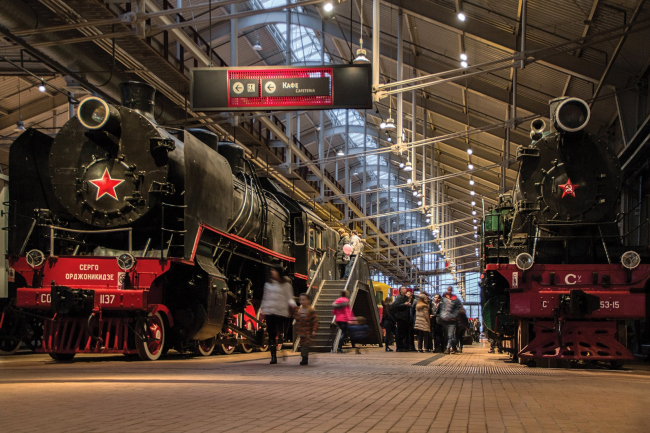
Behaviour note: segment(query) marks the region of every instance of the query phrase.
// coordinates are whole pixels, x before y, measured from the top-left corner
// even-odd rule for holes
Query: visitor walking
[[[350,308],[349,297],[349,293],[347,290],[343,290],[340,297],[335,300],[333,304],[333,313],[335,322],[341,332],[341,336],[337,348],[337,353],[344,353],[342,347],[345,340],[348,336],[347,329],[348,331],[348,324],[354,320],[354,317]],[[354,341],[351,341],[353,348],[356,348]]]
[[[318,320],[318,316],[315,310],[311,305],[311,297],[306,293],[302,293],[299,298],[300,307],[296,309],[294,316],[297,336],[299,340],[301,351],[301,360],[300,365],[308,365],[309,348],[313,337],[315,336],[319,326]]]
[[[293,290],[290,279],[285,276],[283,267],[279,264],[272,267],[269,272],[269,280],[265,283],[264,288],[263,297],[260,309],[266,321],[269,338],[268,343],[271,356],[270,364],[277,364],[277,358],[276,353],[278,333],[283,332],[286,321],[292,316],[292,312],[296,305],[293,295]]]
[[[426,294],[420,294],[415,309],[416,310],[414,328],[417,333],[418,339],[418,347],[417,351],[422,353],[429,350],[430,315],[430,306]]]
[[[344,277],[347,265],[349,262],[349,256],[344,252],[343,248],[345,245],[350,243],[350,237],[344,229],[340,228],[338,231],[340,237],[337,248],[336,256],[336,260],[338,271],[339,271],[338,276],[339,279],[343,279]]]

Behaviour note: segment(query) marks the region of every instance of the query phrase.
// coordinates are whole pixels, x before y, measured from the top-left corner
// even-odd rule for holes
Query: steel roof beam
[[[464,22],[458,20],[455,12],[449,9],[431,2],[415,1],[404,2],[400,0],[381,0],[385,4],[400,7],[412,15],[418,18],[457,33],[465,34],[466,36],[513,55],[516,51],[513,47],[518,47],[516,35],[501,30],[480,20],[467,16]],[[560,53],[537,62],[557,71],[575,76],[593,83],[599,83],[605,69],[601,65],[581,59],[567,53]],[[623,86],[627,80],[626,75],[613,71],[609,76],[611,84]],[[547,47],[535,41],[527,41],[527,49],[531,51]]]

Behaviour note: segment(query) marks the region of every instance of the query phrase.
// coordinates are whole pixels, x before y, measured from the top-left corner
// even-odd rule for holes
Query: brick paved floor
[[[2,432],[41,431],[46,432],[206,432],[225,431],[262,432],[427,432],[645,432],[650,431],[650,375],[647,370],[632,368],[624,371],[533,369],[506,362],[505,355],[488,354],[475,344],[461,355],[440,355],[412,353],[386,353],[382,348],[363,349],[361,355],[314,354],[307,367],[297,365],[300,359],[295,353],[273,366],[268,364],[268,354],[259,354],[184,358],[177,355],[152,363],[133,361],[121,356],[78,356],[74,363],[56,364],[47,355],[19,355],[0,359],[0,408]]]

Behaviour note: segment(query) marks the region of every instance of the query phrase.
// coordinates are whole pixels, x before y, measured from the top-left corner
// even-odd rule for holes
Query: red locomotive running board
[[[630,272],[618,264],[606,265],[535,265],[527,271],[525,280],[523,272],[514,265],[504,265],[491,264],[486,266],[486,271],[497,271],[509,282],[510,312],[513,316],[525,318],[553,318],[561,296],[570,294],[571,290],[575,289],[600,298],[600,308],[589,315],[589,318],[608,318],[627,319],[644,318],[646,314],[646,298],[645,287],[650,275],[650,265],[641,265]]]

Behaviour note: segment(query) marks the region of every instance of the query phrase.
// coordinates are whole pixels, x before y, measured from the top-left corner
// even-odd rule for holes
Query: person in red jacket
[[[349,322],[353,321],[354,317],[350,308],[349,293],[347,290],[343,290],[340,297],[335,300],[333,304],[333,313],[335,322],[341,331],[341,337],[338,344],[337,353],[344,353],[342,349],[344,340],[348,337],[347,330]],[[351,346],[356,349],[354,341]]]

